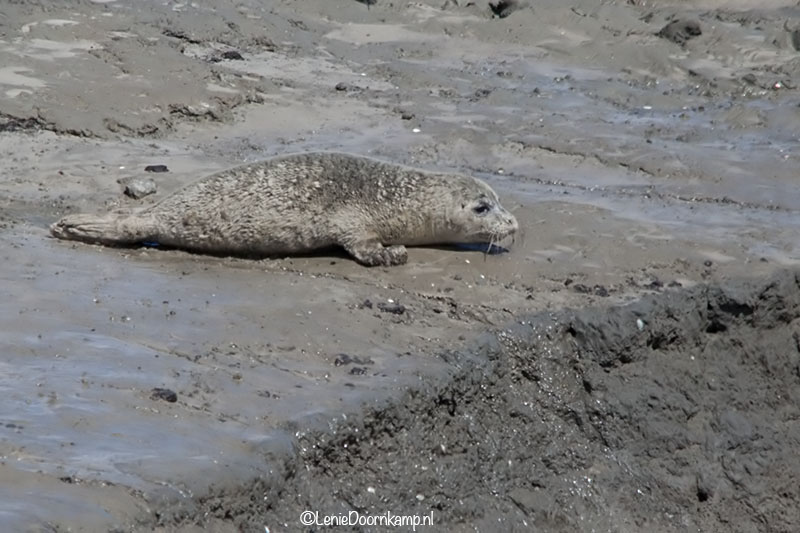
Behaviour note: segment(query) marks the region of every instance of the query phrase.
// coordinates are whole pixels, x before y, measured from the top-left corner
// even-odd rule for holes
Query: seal
[[[299,254],[334,246],[341,246],[358,262],[367,266],[404,264],[407,260],[406,246],[481,243],[492,244],[516,233],[519,226],[514,216],[501,206],[496,193],[484,181],[465,175],[433,172],[397,165],[366,157],[342,153],[308,152],[281,156],[215,173],[176,191],[159,202],[134,213],[116,212],[104,215],[78,214],[66,216],[49,227],[54,237],[108,245],[132,245],[150,243],[202,253],[268,257]]]

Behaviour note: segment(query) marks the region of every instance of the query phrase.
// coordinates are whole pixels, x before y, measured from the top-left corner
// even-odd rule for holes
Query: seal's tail
[[[139,217],[115,214],[101,215],[77,214],[66,216],[49,227],[51,232],[56,238],[111,245],[119,245],[134,244],[155,239],[154,225]]]

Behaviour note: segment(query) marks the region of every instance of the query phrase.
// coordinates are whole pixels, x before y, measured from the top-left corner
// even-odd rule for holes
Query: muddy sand
[[[394,515],[433,517],[425,531],[792,531],[799,520],[800,325],[798,143],[800,136],[800,7],[790,1],[473,1],[237,0],[182,2],[76,0],[67,3],[21,0],[0,4],[0,388],[0,520],[5,531],[403,531],[410,526],[304,526],[300,513],[314,510],[318,517]],[[341,150],[426,168],[470,173],[491,182],[524,229],[509,253],[489,256],[477,250],[413,248],[404,267],[366,269],[339,253],[255,261],[145,248],[106,248],[52,239],[46,227],[64,214],[143,206],[212,171],[278,154],[310,150]],[[123,194],[135,182],[157,192],[135,199]]]

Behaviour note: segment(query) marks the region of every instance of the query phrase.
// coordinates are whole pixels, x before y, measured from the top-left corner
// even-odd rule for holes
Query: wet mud
[[[799,8],[791,1],[475,1],[364,2],[352,0],[171,2],[77,0],[68,4],[23,0],[0,4],[0,263],[0,521],[10,531],[301,531],[300,511],[433,514],[434,530],[475,531],[792,531],[797,507],[796,470],[791,459],[796,436],[797,324],[800,192],[796,186],[800,137]],[[312,256],[251,260],[146,248],[107,248],[53,240],[46,228],[65,214],[145,207],[206,174],[278,154],[313,150],[345,151],[429,169],[470,173],[489,182],[521,224],[521,236],[504,251],[470,247],[410,248],[408,265],[365,269],[335,250]]]
[[[437,531],[790,531],[798,521],[799,469],[793,456],[800,429],[796,394],[800,372],[800,277],[787,272],[765,282],[702,286],[649,297],[631,305],[519,317],[514,325],[482,338],[475,350],[439,355],[456,369],[449,383],[424,386],[408,391],[399,402],[338,423],[334,431],[298,433],[298,456],[287,470],[276,503],[263,512],[261,502],[239,508],[242,527],[263,523],[276,528],[295,522],[304,510],[317,509],[322,515],[339,516],[355,510],[364,515],[380,515],[389,506],[394,513],[434,517]],[[205,502],[205,509],[234,509],[223,497]],[[262,486],[250,487],[257,495]]]

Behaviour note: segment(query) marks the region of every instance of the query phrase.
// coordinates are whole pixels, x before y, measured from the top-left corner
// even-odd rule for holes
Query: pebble
[[[135,178],[126,183],[125,187],[124,194],[136,200],[155,193],[157,189],[155,182],[149,179]]]
[[[378,303],[377,307],[380,311],[393,314],[400,315],[405,313],[406,309],[404,305],[397,303]]]
[[[227,60],[244,60],[244,59],[240,52],[239,52],[235,50],[227,50],[221,54],[221,58]]]
[[[681,45],[685,44],[689,40],[697,36],[702,35],[701,27],[699,23],[693,20],[685,20],[679,19],[671,22],[664,26],[656,35]]]
[[[177,393],[170,389],[164,388],[152,388],[150,399],[155,400],[162,400],[171,403],[175,403],[177,400]]]

